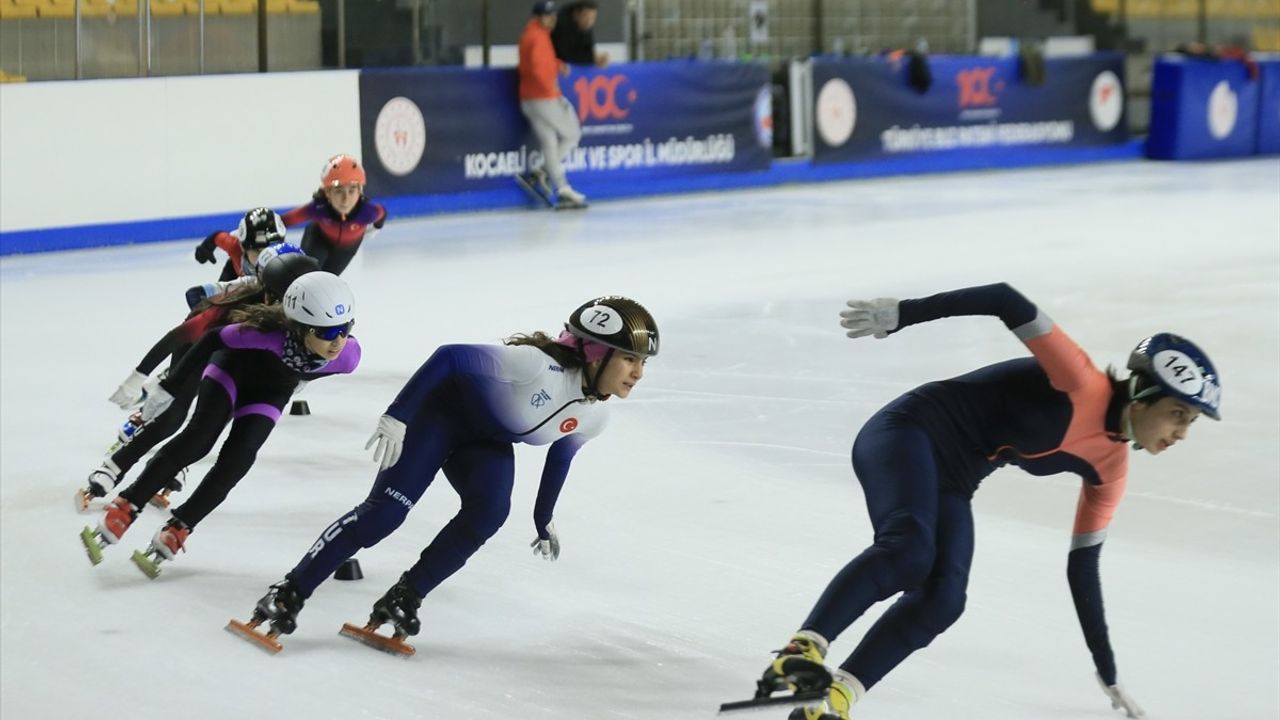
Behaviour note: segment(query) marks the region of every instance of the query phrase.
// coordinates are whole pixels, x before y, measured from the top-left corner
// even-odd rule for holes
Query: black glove
[[[196,247],[194,255],[197,262],[212,264],[217,263],[214,252],[216,246],[213,239],[216,235],[215,233],[209,236]]]
[[[193,309],[208,297],[206,286],[202,285],[198,285],[188,289],[185,294],[186,299],[189,309]]]

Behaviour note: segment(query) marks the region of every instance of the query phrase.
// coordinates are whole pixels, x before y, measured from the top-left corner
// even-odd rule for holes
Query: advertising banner
[[[1151,121],[1146,147],[1148,156],[1157,159],[1197,159],[1252,155],[1257,149],[1259,81],[1250,77],[1248,69],[1240,62],[1190,59],[1179,56],[1166,56],[1158,59],[1154,65],[1152,88]]]
[[[1280,59],[1268,59],[1258,62],[1261,73],[1257,128],[1257,152],[1261,154],[1280,154]]]
[[[677,62],[614,65],[602,69],[578,68],[560,80],[561,91],[574,107],[583,128],[578,149],[563,163],[575,186],[600,181],[630,181],[650,177],[767,169],[771,161],[772,125],[769,71],[761,64]],[[364,70],[359,80],[362,147],[372,195],[401,195],[462,192],[512,186],[511,176],[542,164],[537,143],[519,109],[515,70],[414,69]]]
[[[914,86],[907,59],[815,59],[813,63],[814,111],[814,163],[848,162],[909,154],[1024,146],[1046,147],[1115,144],[1127,141],[1123,60],[1119,54],[1101,53],[1084,57],[1045,59],[1043,75],[1032,77],[1020,70],[1017,58],[934,56],[927,58],[929,82],[926,89],[917,70]]]

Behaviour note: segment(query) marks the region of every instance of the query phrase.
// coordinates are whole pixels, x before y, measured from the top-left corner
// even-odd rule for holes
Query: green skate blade
[[[87,526],[80,532],[80,537],[90,560],[93,565],[100,564],[103,558],[102,549],[95,538],[93,529]]]
[[[151,559],[140,550],[135,550],[132,554],[131,558],[135,565],[146,575],[151,579],[157,578],[160,572],[159,564]]]

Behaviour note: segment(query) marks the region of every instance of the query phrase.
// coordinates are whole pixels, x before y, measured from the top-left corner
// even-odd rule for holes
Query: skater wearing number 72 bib
[[[602,432],[608,416],[604,400],[628,397],[643,376],[646,360],[658,354],[658,329],[651,315],[638,302],[613,295],[590,300],[573,312],[558,338],[541,333],[508,337],[503,345],[446,345],[438,348],[407,383],[378,422],[370,444],[381,469],[366,499],[327,527],[294,568],[259,601],[248,624],[233,620],[227,629],[273,652],[281,649],[276,637],[293,632],[305,599],[359,549],[372,547],[397,530],[440,470],[461,499],[461,507],[387,593],[375,603],[365,627],[346,625],[343,634],[381,650],[409,656],[414,651],[403,639],[419,632],[417,611],[424,596],[457,571],[503,525],[509,513],[514,479],[514,444],[549,445],[533,513],[535,554],[554,561],[560,554],[560,542],[551,519],[573,457],[586,441]],[[373,632],[388,622],[391,626],[391,637]],[[254,629],[266,623],[266,634]]]
[[[995,315],[1027,348],[1033,357],[1002,361],[951,379],[924,384],[891,402],[865,422],[852,448],[852,465],[863,491],[874,534],[873,543],[835,575],[807,617],[758,682],[757,700],[734,705],[774,703],[771,693],[790,689],[818,700],[792,711],[793,720],[848,720],[851,706],[910,654],[927,646],[962,615],[974,547],[973,495],[982,479],[1007,463],[1039,476],[1068,472],[1083,478],[1066,565],[1069,586],[1083,634],[1107,701],[1133,719],[1144,713],[1120,684],[1103,606],[1098,560],[1107,529],[1125,490],[1129,444],[1158,456],[1186,438],[1190,426],[1201,414],[1219,420],[1220,384],[1214,366],[1198,347],[1177,334],[1159,333],[1142,340],[1130,354],[1127,377],[1097,369],[1082,349],[1030,301],[1006,283],[952,291],[920,299],[851,301],[841,315],[848,337],[886,337],[911,325],[954,316]],[[828,645],[875,603],[901,595],[869,629],[850,656],[832,672],[823,668]]]

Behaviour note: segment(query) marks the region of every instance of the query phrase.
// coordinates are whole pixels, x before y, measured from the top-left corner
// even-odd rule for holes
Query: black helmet
[[[593,341],[623,352],[649,357],[656,356],[659,350],[659,333],[654,319],[646,309],[634,300],[620,296],[605,296],[588,301],[574,311],[565,326],[568,332],[584,340]]]
[[[278,302],[283,299],[286,292],[293,281],[306,274],[320,270],[320,264],[316,259],[301,253],[295,252],[277,256],[271,259],[262,267],[260,279],[263,287],[269,292],[274,300]]]
[[[257,207],[247,212],[240,222],[237,231],[242,248],[246,250],[253,249],[262,249],[283,241],[286,234],[286,228],[280,217],[271,209],[263,207]]]

